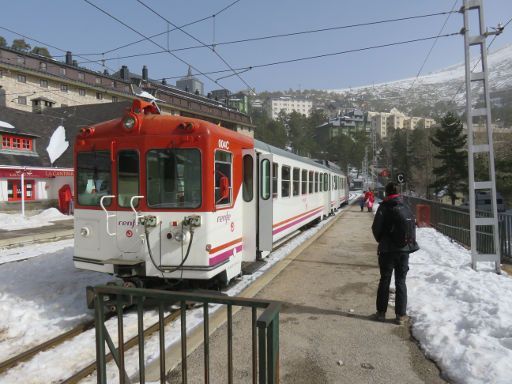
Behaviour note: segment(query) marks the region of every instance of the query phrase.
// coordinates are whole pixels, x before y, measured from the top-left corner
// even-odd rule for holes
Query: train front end
[[[142,287],[154,279],[188,279],[207,280],[219,275],[228,280],[240,272],[242,257],[242,228],[233,227],[227,230],[221,225],[223,216],[235,221],[242,214],[235,208],[240,181],[232,172],[243,149],[253,146],[252,140],[241,138],[239,134],[200,120],[159,114],[155,105],[136,100],[131,109],[122,118],[102,123],[82,130],[75,143],[75,239],[74,262],[76,267],[111,274]],[[218,145],[230,144],[229,152],[222,152]],[[216,252],[220,246],[225,252]],[[225,199],[226,206],[219,205]]]

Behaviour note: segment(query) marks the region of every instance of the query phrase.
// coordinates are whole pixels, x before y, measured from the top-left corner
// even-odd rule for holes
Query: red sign
[[[61,176],[73,176],[75,172],[71,169],[26,169],[0,168],[0,177],[4,177],[17,178],[21,177],[21,174],[24,173],[25,177],[36,178],[51,178]]]
[[[385,177],[389,177],[390,175],[390,173],[388,169],[383,169],[379,174],[380,176]]]

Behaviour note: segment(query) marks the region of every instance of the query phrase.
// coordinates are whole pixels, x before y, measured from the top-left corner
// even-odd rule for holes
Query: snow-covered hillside
[[[411,78],[385,83],[354,88],[337,90],[331,90],[331,92],[368,99],[375,98],[402,98],[410,102],[419,102],[432,105],[439,101],[454,101],[461,106],[465,101],[465,90],[464,86],[465,76],[464,62],[439,71],[416,78]],[[490,88],[491,92],[507,90],[512,90],[512,43],[496,51],[489,53],[488,58]],[[475,59],[471,67],[478,71],[481,65]]]

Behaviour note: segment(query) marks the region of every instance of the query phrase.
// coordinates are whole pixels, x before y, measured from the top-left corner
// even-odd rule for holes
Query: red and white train
[[[242,262],[253,262],[267,255],[277,243],[311,222],[320,220],[348,201],[347,177],[332,163],[321,164],[255,140],[249,137],[202,120],[177,116],[161,115],[155,105],[136,99],[131,109],[121,118],[101,123],[82,130],[75,143],[75,239],[74,264],[78,268],[108,273],[139,284],[154,278],[207,280],[217,277],[227,281],[241,273]]]

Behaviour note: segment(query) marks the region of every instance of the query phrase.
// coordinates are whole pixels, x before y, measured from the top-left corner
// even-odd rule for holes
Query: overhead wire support
[[[146,4],[141,0],[137,0],[137,2],[144,6],[147,9],[158,17],[162,19],[170,24],[174,27],[179,29],[180,31],[199,43],[208,48],[227,66],[233,73],[236,76],[251,90],[253,89],[233,68],[215,49],[215,47],[210,47],[205,43],[200,40],[191,34],[175,24],[157,12],[152,8]],[[214,33],[213,37],[215,42],[215,16],[214,19]]]
[[[225,89],[220,83],[212,78],[205,74],[194,66],[178,56],[169,51],[166,51],[165,48],[151,39],[124,22],[98,6],[88,0],[82,0],[92,6],[98,10],[114,20],[132,31],[158,47],[166,52],[176,59],[190,67],[209,80],[214,83]]]

